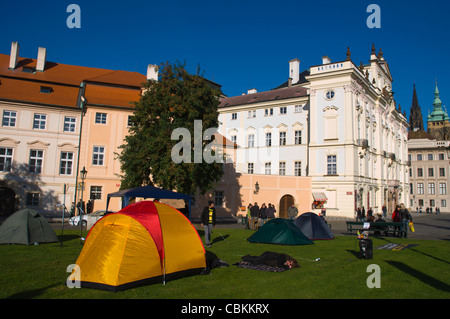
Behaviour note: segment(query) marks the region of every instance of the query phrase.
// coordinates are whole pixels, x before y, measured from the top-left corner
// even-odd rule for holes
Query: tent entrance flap
[[[143,198],[174,199],[182,199],[188,201],[189,215],[189,220],[191,217],[191,196],[185,194],[174,192],[169,190],[163,189],[148,185],[135,188],[127,189],[108,194],[107,197],[106,212],[108,208],[111,197],[123,197],[122,209],[129,205],[129,201],[131,197]]]

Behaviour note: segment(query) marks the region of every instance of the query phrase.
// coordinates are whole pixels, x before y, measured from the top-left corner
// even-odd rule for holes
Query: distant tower
[[[409,122],[410,126],[410,130],[414,131],[415,130],[424,130],[423,119],[421,109],[419,105],[416,91],[414,83],[413,94],[412,104],[411,106]]]
[[[450,140],[450,123],[448,114],[446,110],[442,108],[442,103],[440,99],[438,87],[436,82],[436,86],[434,94],[435,96],[433,103],[433,111],[428,115],[427,120],[427,126],[428,132],[432,135],[438,140]]]

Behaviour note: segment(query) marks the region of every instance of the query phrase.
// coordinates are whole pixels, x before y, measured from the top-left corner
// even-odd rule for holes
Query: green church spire
[[[429,114],[427,118],[428,122],[432,122],[447,121],[449,120],[449,116],[448,116],[447,112],[442,109],[442,103],[440,99],[438,86],[436,81],[436,86],[434,94],[435,97],[433,103],[433,111]]]

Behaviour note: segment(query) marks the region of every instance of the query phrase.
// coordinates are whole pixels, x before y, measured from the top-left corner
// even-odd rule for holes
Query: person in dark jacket
[[[212,228],[215,227],[216,221],[216,212],[214,206],[214,202],[210,201],[208,203],[209,205],[205,207],[202,213],[201,218],[201,225],[204,229],[205,233],[205,244],[207,248],[211,247],[211,238]]]
[[[275,214],[276,210],[274,206],[270,203],[269,204],[269,205],[267,209],[267,218],[275,218]]]

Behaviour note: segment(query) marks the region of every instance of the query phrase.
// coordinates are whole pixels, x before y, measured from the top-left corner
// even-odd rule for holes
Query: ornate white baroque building
[[[390,213],[398,203],[409,204],[407,152],[407,119],[396,107],[392,91],[392,75],[381,51],[377,55],[373,46],[368,64],[354,65],[349,49],[346,60],[333,62],[326,55],[322,59],[322,63],[300,72],[300,62],[297,58],[289,62],[289,80],[271,91],[259,92],[252,90],[241,96],[223,98],[220,107],[220,133],[237,144],[235,167],[237,173],[243,176],[255,174],[268,175],[278,175],[278,181],[284,178],[310,178],[312,185],[307,206],[313,212],[322,199],[326,198],[327,215],[353,217],[356,207],[372,208],[375,214],[381,211],[384,204]],[[272,199],[266,195],[265,201],[275,203],[281,216],[284,209],[279,192]],[[292,196],[295,205],[305,207],[304,201]],[[252,202],[250,198],[243,198],[243,203]],[[253,185],[241,185],[242,189]]]

